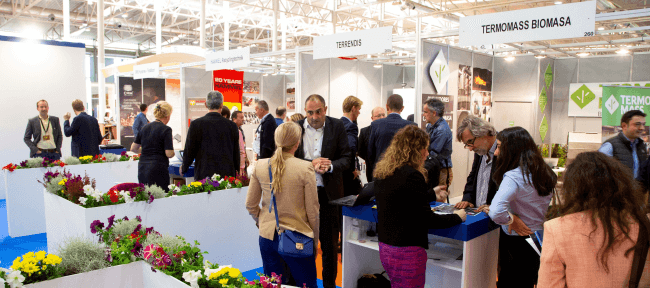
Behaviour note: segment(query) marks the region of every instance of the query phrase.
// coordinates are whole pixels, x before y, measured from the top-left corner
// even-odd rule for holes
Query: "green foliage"
[[[140,222],[134,219],[135,220],[126,220],[128,221],[117,222],[114,226],[113,232],[114,236],[124,237],[129,235],[132,234],[136,227],[141,224]],[[144,231],[144,228],[140,229]]]
[[[57,195],[60,195],[61,190],[65,187],[57,184],[65,178],[62,174],[58,176],[53,178],[48,182],[44,183],[45,188],[47,192]]]
[[[91,271],[111,267],[110,263],[105,260],[105,248],[100,243],[95,243],[91,240],[83,237],[77,237],[66,240],[59,249],[59,254],[58,256],[62,258],[61,266],[65,269],[65,275],[69,275],[81,273],[85,273]]]
[[[185,242],[180,236],[161,235],[155,234],[150,234],[142,244],[145,247],[152,244],[156,244],[162,247],[166,250],[175,251],[181,247],[184,246]]]
[[[65,158],[64,163],[67,165],[77,165],[81,164],[81,162],[78,158],[73,156],[70,156]]]
[[[32,158],[28,159],[26,164],[28,168],[36,168],[43,167],[43,165],[42,163],[44,159],[41,157],[34,157],[36,158]]]
[[[116,162],[120,160],[120,156],[117,155],[112,153],[105,153],[101,155],[106,159],[106,162]]]
[[[558,163],[558,167],[565,167],[566,163],[567,153],[566,148],[567,150],[566,146],[563,146],[561,144],[557,152],[557,155],[559,159]]]

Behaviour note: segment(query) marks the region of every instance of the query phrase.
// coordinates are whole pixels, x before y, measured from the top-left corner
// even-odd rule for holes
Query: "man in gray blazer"
[[[46,157],[50,159],[57,160],[61,159],[62,133],[59,118],[48,115],[49,107],[47,100],[39,100],[37,103],[37,110],[40,114],[33,118],[29,119],[24,136],[24,141],[30,149],[30,158],[39,157]]]

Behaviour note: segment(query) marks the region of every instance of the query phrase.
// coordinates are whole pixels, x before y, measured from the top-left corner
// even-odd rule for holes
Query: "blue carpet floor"
[[[5,268],[9,268],[12,264],[13,260],[26,253],[32,251],[36,252],[42,250],[47,251],[47,238],[45,233],[21,237],[13,238],[9,236],[8,231],[6,204],[6,200],[0,200],[0,267]],[[259,268],[241,273],[246,278],[250,280],[259,279],[257,273],[263,273],[263,268]],[[318,282],[319,288],[323,287],[321,279],[316,281]]]

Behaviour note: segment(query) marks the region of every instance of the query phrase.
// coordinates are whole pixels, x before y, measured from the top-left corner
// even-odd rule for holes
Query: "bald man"
[[[368,148],[368,141],[370,137],[371,129],[371,125],[361,129],[359,137],[357,144],[358,144],[357,150],[358,152],[358,156],[366,161],[366,176],[369,182],[371,182],[374,163],[368,163],[372,161],[368,159],[367,146]],[[371,112],[371,120],[373,121],[387,117],[386,116],[386,110],[381,107],[375,107]]]

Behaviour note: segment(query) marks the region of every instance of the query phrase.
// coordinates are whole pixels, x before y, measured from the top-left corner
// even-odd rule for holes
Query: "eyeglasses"
[[[477,137],[475,135],[474,138],[473,138],[469,140],[465,143],[464,144],[464,148],[465,148],[469,147],[467,146],[474,147],[474,143]]]

